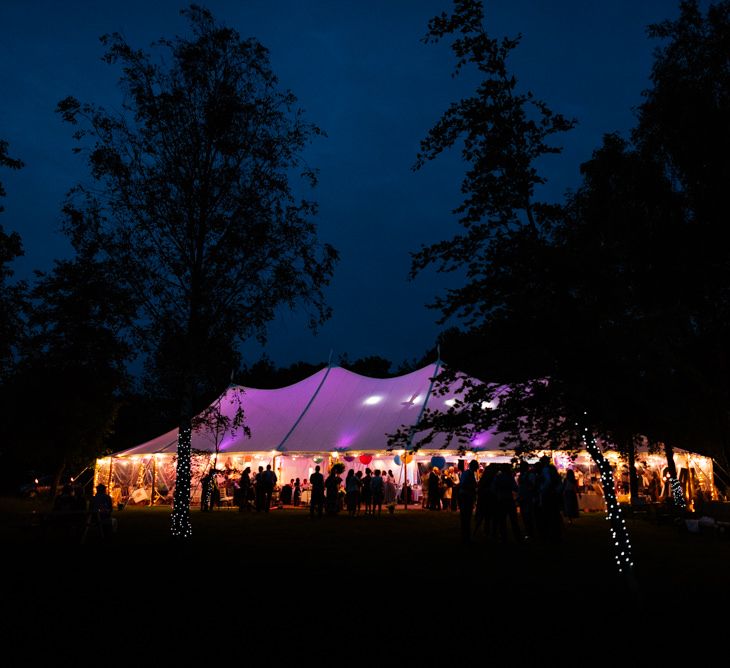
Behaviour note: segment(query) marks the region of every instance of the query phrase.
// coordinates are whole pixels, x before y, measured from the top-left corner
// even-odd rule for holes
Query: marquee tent
[[[434,380],[442,370],[439,362],[413,372],[395,378],[381,379],[366,377],[338,367],[328,367],[293,385],[271,390],[230,386],[218,400],[221,413],[232,419],[240,400],[251,437],[239,429],[216,438],[211,429],[201,428],[192,433],[192,448],[200,454],[193,458],[193,500],[201,476],[212,466],[221,471],[223,487],[245,468],[272,465],[280,480],[295,478],[307,479],[316,464],[326,473],[333,461],[343,461],[346,467],[360,470],[368,466],[393,471],[396,478],[418,484],[420,471],[436,455],[456,466],[461,455],[455,449],[443,451],[445,436],[437,436],[427,449],[401,459],[403,452],[387,452],[387,436],[402,427],[415,427],[426,408],[444,409],[453,403],[457,393],[434,393]],[[174,429],[147,442],[97,461],[95,479],[106,482],[116,500],[150,504],[170,501],[173,486],[178,430]],[[502,437],[498,433],[485,432],[475,436],[469,447],[480,461],[509,461],[510,453],[500,448]],[[703,475],[696,474],[697,481],[704,477],[711,484],[711,463],[702,458]],[[590,461],[586,454],[586,477],[591,476]],[[420,434],[414,434],[415,443]]]

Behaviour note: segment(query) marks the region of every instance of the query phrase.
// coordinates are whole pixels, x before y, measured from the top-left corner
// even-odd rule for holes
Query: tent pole
[[[404,481],[403,486],[404,510],[408,510],[408,481],[407,464],[407,460],[403,458],[402,463],[402,469]],[[405,453],[403,457],[408,457]]]
[[[111,494],[112,475],[113,469],[113,465],[114,457],[110,457],[110,461],[108,478],[107,487],[107,493]]]
[[[153,454],[152,485],[150,497],[150,501],[149,505],[150,507],[154,505],[154,499],[156,488],[156,464],[157,460],[156,458],[156,454]]]

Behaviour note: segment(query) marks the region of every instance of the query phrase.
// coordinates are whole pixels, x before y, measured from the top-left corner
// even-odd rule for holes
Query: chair
[[[232,507],[234,498],[233,496],[229,494],[229,488],[225,487],[220,487],[219,490],[220,498],[219,496],[220,502],[221,507],[224,505],[228,507]]]

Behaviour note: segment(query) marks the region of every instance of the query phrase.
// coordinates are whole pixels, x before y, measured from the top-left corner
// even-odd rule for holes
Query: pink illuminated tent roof
[[[336,367],[326,368],[293,385],[273,390],[243,388],[242,400],[246,424],[252,433],[250,439],[241,430],[223,437],[219,450],[224,453],[276,451],[283,452],[382,451],[387,447],[387,435],[396,432],[399,427],[415,425],[425,407],[444,410],[456,394],[437,395],[432,392],[433,380],[440,370],[437,363],[405,375],[387,379],[370,378]],[[173,430],[115,456],[176,452],[178,430]],[[192,448],[213,451],[216,443],[211,435],[203,430],[193,433]],[[474,443],[475,448],[497,449],[502,437],[487,433],[478,436]],[[237,408],[229,397],[236,389],[231,387],[220,399],[222,412],[231,417]],[[429,445],[429,449],[437,448],[444,443],[443,438]]]

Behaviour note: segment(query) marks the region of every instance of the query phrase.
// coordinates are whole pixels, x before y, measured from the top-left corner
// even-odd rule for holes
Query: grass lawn
[[[347,514],[312,520],[303,509],[274,510],[268,514],[245,513],[224,509],[210,513],[192,512],[194,539],[182,550],[168,539],[169,508],[128,508],[116,514],[120,527],[112,541],[104,542],[91,532],[84,546],[54,531],[46,533],[30,524],[33,511],[42,510],[31,502],[0,500],[0,536],[12,569],[22,579],[32,577],[32,588],[67,595],[75,591],[98,596],[100,583],[118,591],[139,586],[140,579],[162,574],[167,579],[182,571],[201,581],[224,579],[237,587],[260,581],[305,591],[314,584],[334,581],[380,584],[392,592],[418,598],[419,589],[432,583],[471,582],[496,594],[528,592],[558,597],[607,596],[619,601],[629,595],[615,575],[607,525],[603,514],[584,515],[572,526],[565,525],[564,539],[560,544],[499,542],[478,535],[472,546],[461,545],[458,514],[398,510],[392,515],[350,518]],[[671,525],[658,526],[643,520],[628,520],[635,551],[636,575],[642,600],[664,600],[668,591],[693,604],[710,604],[729,591],[730,540],[709,535],[687,533]]]

